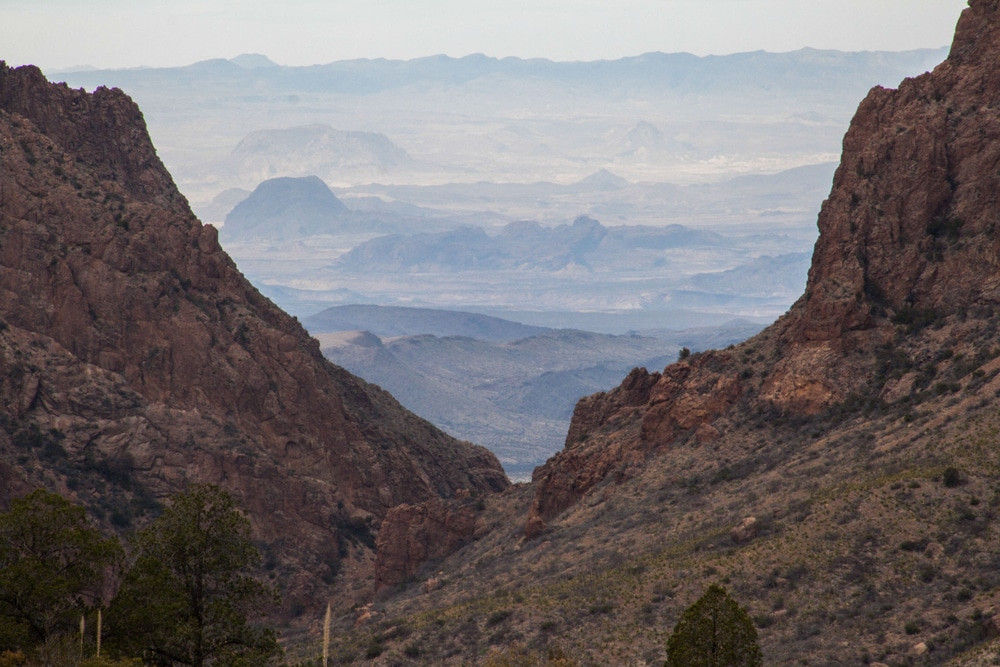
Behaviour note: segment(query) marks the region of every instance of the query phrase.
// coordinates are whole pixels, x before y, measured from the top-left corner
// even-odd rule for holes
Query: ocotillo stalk
[[[96,646],[96,657],[100,657],[101,647],[102,623],[102,613],[99,608],[97,613]]]
[[[328,663],[330,635],[331,609],[330,603],[328,602],[324,621],[323,636],[323,667],[327,667]]]
[[[83,652],[85,629],[85,619],[84,615],[81,615],[80,624],[80,659],[83,660]]]

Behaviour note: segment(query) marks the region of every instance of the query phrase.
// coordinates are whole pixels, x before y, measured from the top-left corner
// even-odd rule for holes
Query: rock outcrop
[[[437,498],[416,505],[404,504],[391,509],[383,522],[376,541],[375,580],[376,590],[398,584],[415,575],[426,562],[438,559],[443,559],[474,539],[476,533],[478,513],[475,502],[466,492],[453,499],[445,500]]]
[[[932,72],[902,82],[897,90],[874,88],[860,106],[843,141],[842,160],[818,219],[819,232],[805,293],[773,327],[737,348],[685,360],[658,374],[632,373],[618,389],[582,400],[576,409],[565,448],[534,473],[538,491],[525,531],[530,537],[597,484],[691,437],[697,442],[724,434],[726,420],[754,414],[816,415],[854,396],[875,396],[883,400],[899,400],[913,392],[913,378],[884,387],[875,371],[875,355],[931,322],[950,317],[987,317],[1000,303],[1000,76],[1000,4],[995,0],[972,0],[960,19],[950,57]]]
[[[260,295],[244,278],[218,244],[215,230],[196,219],[155,153],[138,108],[122,91],[101,88],[91,94],[48,83],[35,67],[12,69],[0,62],[0,398],[1,504],[21,489],[43,484],[78,500],[109,524],[127,526],[161,499],[192,481],[216,483],[234,493],[251,518],[258,539],[265,543],[269,561],[287,583],[289,604],[308,600],[333,581],[340,570],[371,577],[373,537],[386,513],[397,505],[451,497],[461,490],[488,494],[509,484],[494,456],[482,448],[459,442],[403,409],[391,396],[325,361],[315,340],[293,319]]]

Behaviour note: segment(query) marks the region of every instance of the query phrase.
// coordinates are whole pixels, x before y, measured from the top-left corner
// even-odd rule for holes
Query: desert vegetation
[[[91,666],[137,664],[163,665],[264,664],[281,657],[274,630],[258,624],[258,618],[278,601],[275,589],[251,576],[261,557],[250,539],[250,524],[227,493],[211,485],[192,485],[187,492],[174,496],[165,511],[123,545],[117,537],[106,537],[90,524],[83,509],[54,493],[39,489],[12,502],[10,510],[0,515],[0,663],[6,666],[62,664]]]

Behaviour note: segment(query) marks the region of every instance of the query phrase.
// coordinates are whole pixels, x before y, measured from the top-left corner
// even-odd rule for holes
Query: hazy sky
[[[321,64],[341,59],[382,57],[403,59],[443,53],[456,57],[478,52],[493,56],[545,57],[556,60],[590,60],[622,57],[652,51],[721,54],[753,50],[788,51],[806,46],[847,50],[898,50],[949,45],[957,19],[967,0],[49,0],[0,0],[0,58],[10,65],[32,63],[48,69],[87,64],[100,67],[169,66],[250,52],[263,53],[282,65]]]

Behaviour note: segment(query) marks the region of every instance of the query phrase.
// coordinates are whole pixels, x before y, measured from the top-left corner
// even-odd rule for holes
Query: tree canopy
[[[278,601],[276,591],[248,574],[261,558],[250,538],[250,525],[227,493],[212,485],[192,485],[188,491],[175,497],[164,513],[138,534],[135,543],[135,563],[127,573],[108,614],[116,629],[116,642],[126,655],[139,655],[156,664],[181,664],[198,666],[212,664],[262,664],[281,653],[273,630],[252,626],[250,619]]]
[[[121,561],[123,552],[117,539],[104,539],[99,531],[89,525],[84,510],[54,493],[39,489],[24,497],[13,500],[9,511],[0,514],[0,650],[26,648],[43,642],[53,636],[79,627],[81,614],[100,605],[102,592],[113,570]]]
[[[674,628],[667,645],[667,667],[756,667],[764,664],[758,641],[758,635],[750,617],[720,585],[712,584],[700,599],[686,609]]]

